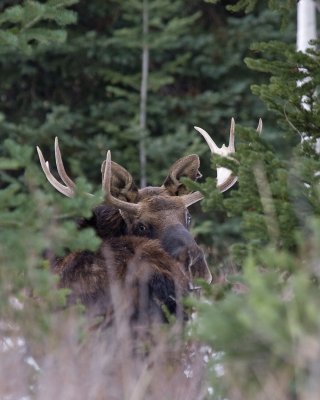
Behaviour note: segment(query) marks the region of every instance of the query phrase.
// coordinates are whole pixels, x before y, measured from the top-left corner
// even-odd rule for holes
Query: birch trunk
[[[297,4],[297,51],[306,52],[308,47],[312,47],[309,42],[313,40],[317,39],[317,27],[316,20],[317,6],[316,1],[312,0],[300,0]],[[310,105],[307,101],[307,97],[303,96],[301,100],[301,104],[303,108],[307,111],[311,111]],[[306,131],[301,134],[301,139],[302,141],[311,139]],[[315,145],[315,149],[317,153],[320,153],[320,141],[317,137]],[[297,86],[301,86],[307,82],[311,78],[307,77],[302,80],[297,82]]]
[[[297,51],[305,52],[307,48],[312,46],[308,42],[317,38],[316,15],[316,2],[313,0],[300,0],[297,4]],[[306,97],[302,97],[301,103],[305,110],[310,111],[310,105],[306,102]],[[302,80],[297,82],[297,86],[301,86],[311,78],[306,78]]]
[[[297,4],[297,50],[300,51],[305,52],[309,46],[310,48],[309,41],[317,38],[316,17],[316,2],[313,0],[300,0]]]

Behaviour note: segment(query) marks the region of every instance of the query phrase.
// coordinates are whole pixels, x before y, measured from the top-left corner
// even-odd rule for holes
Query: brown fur
[[[189,191],[180,180],[181,176],[195,180],[201,175],[199,171],[199,158],[194,154],[176,161],[170,169],[164,184],[160,187],[137,188],[130,173],[116,163],[111,163],[111,175],[110,193],[117,199],[116,203],[117,207],[111,206],[115,203],[111,196],[106,197],[110,204],[102,204],[94,209],[92,217],[88,220],[82,219],[78,221],[78,228],[93,227],[102,239],[102,245],[96,253],[85,251],[72,253],[56,263],[55,270],[60,276],[60,286],[70,288],[69,304],[80,302],[86,306],[89,313],[111,317],[118,306],[118,300],[124,301],[130,320],[160,319],[165,321],[167,312],[181,316],[181,297],[187,294],[194,278],[202,278],[210,282],[211,275],[203,253],[188,230],[189,226],[189,214],[182,195]],[[136,203],[137,206],[128,207],[126,203]],[[125,202],[125,206],[119,204],[119,200]],[[114,296],[114,288],[116,288],[118,295]],[[103,163],[102,170],[108,164]]]
[[[177,300],[188,293],[188,279],[183,267],[180,263],[176,261],[164,251],[159,241],[133,236],[123,236],[119,238],[113,238],[103,243],[97,254],[88,251],[72,253],[56,263],[55,270],[60,276],[60,286],[70,288],[72,292],[69,297],[69,304],[74,304],[79,301],[85,305],[91,315],[98,316],[112,315],[114,311],[114,301],[111,294],[111,285],[116,284],[118,289],[121,293],[122,300],[126,303],[128,313],[130,320],[139,320],[148,318],[160,320],[166,320],[165,312],[176,314]]]

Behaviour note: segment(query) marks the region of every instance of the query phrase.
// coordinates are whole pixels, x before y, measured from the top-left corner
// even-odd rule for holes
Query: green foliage
[[[40,182],[45,183],[38,167],[33,163],[34,151],[27,146],[20,145],[9,140],[3,143],[8,155],[5,159],[15,161],[4,165],[9,169],[2,171],[2,184],[7,182],[0,192],[0,272],[1,297],[0,301],[1,315],[5,317],[12,307],[10,302],[14,296],[24,302],[28,302],[26,295],[31,292],[36,297],[40,296],[44,300],[41,304],[44,310],[54,304],[61,295],[56,288],[56,280],[51,273],[47,262],[42,261],[42,257],[45,252],[57,255],[67,248],[72,249],[90,248],[95,249],[99,243],[92,232],[88,230],[78,232],[73,221],[75,217],[81,215],[90,216],[92,205],[98,201],[84,194],[71,201],[67,201],[60,196],[50,194],[46,195],[40,190]],[[8,171],[23,172],[17,180],[7,175]],[[28,325],[28,322],[21,313],[21,328]],[[79,182],[79,188],[88,189],[88,185]],[[25,311],[31,313],[32,309],[37,313],[31,303],[31,308]],[[32,325],[36,330],[40,328],[36,325]]]
[[[245,60],[249,67],[272,75],[268,84],[258,85],[253,85],[252,89],[254,93],[260,96],[267,105],[270,110],[274,111],[278,114],[283,126],[290,126],[292,132],[302,137],[306,135],[310,136],[315,144],[315,139],[319,137],[319,128],[320,123],[319,110],[319,97],[318,88],[320,80],[319,66],[319,52],[310,48],[306,54],[299,52],[295,52],[294,46],[289,46],[280,42],[272,42],[268,43],[257,43],[252,45],[252,48],[264,58],[249,58]],[[315,147],[306,145],[303,151],[311,157],[314,155]],[[300,80],[301,84],[297,84]]]
[[[10,395],[20,389],[18,383],[24,376],[34,382],[37,368],[27,368],[28,356],[32,354],[42,357],[48,349],[48,344],[53,338],[53,332],[56,328],[57,309],[65,307],[68,291],[58,288],[57,277],[52,274],[51,267],[54,257],[64,254],[66,249],[98,248],[99,242],[92,231],[78,232],[74,223],[75,217],[81,215],[87,216],[91,214],[93,199],[84,194],[79,193],[78,198],[68,202],[51,192],[46,195],[42,185],[48,186],[35,162],[35,148],[20,137],[9,134],[14,124],[5,122],[5,111],[2,107],[1,119],[4,124],[1,130],[2,144],[0,152],[0,310],[1,320],[0,335],[1,349],[0,353],[2,369],[0,375],[1,396]],[[28,1],[21,5],[9,7],[1,14],[1,57],[14,51],[17,57],[23,58],[44,44],[61,43],[66,37],[66,32],[60,29],[56,29],[56,25],[63,26],[75,21],[74,13],[64,8],[76,2],[72,1],[50,1],[43,3]],[[4,383],[4,369],[12,368],[15,372],[15,389]],[[88,183],[78,182],[80,192],[84,192],[88,190]],[[33,394],[30,383],[25,388],[24,394]],[[60,319],[66,318],[65,312],[60,311]],[[50,20],[50,26],[44,26],[42,22]],[[26,131],[30,135],[33,130],[30,125]],[[17,352],[21,354],[21,361],[17,361]],[[17,128],[23,130],[26,125]],[[2,89],[5,84],[2,78]]]
[[[70,26],[68,42],[47,48],[37,47],[26,58],[13,52],[0,59],[0,73],[7,78],[2,84],[2,95],[0,103],[4,116],[0,126],[0,135],[6,136],[9,131],[10,137],[21,142],[44,147],[49,152],[49,139],[58,134],[65,159],[73,159],[71,168],[75,176],[85,176],[93,182],[100,182],[100,165],[108,148],[112,150],[113,159],[124,166],[139,180],[139,167],[137,145],[140,137],[139,126],[139,95],[141,72],[141,2],[114,1],[109,5],[96,2],[78,4],[79,24]],[[234,116],[246,124],[251,124],[252,116],[251,109],[255,110],[255,115],[269,120],[265,109],[250,92],[253,76],[249,76],[243,59],[250,54],[248,49],[252,36],[259,40],[278,39],[280,34],[274,30],[278,19],[268,11],[264,11],[259,17],[247,16],[239,18],[220,10],[212,11],[210,6],[196,1],[186,4],[181,1],[164,3],[156,0],[150,2],[150,32],[148,38],[150,49],[150,62],[146,141],[148,182],[156,186],[164,179],[169,167],[177,158],[194,151],[204,155],[202,171],[205,176],[210,172],[205,147],[191,130],[195,124],[208,128],[215,127],[215,138],[222,136],[230,117]],[[281,35],[289,39],[291,34],[289,30]],[[261,82],[258,73],[255,82]],[[260,30],[262,24],[267,28]]]
[[[296,7],[296,0],[268,0],[267,5],[271,10],[276,11],[284,18],[288,21],[288,13]],[[233,12],[238,12],[244,10],[247,14],[253,11],[260,6],[262,2],[258,2],[258,0],[237,0],[235,4],[225,6],[227,9]],[[220,2],[222,0],[204,0],[208,3],[211,3],[215,4]],[[263,5],[265,8],[265,1]]]
[[[265,132],[260,136],[252,129],[236,127],[236,153],[233,160],[214,159],[212,164],[231,168],[238,176],[238,189],[223,198],[214,188],[215,184],[211,179],[197,186],[206,196],[204,204],[207,211],[213,213],[218,207],[227,217],[237,218],[239,235],[231,249],[236,264],[231,272],[219,277],[204,301],[193,302],[198,311],[199,318],[193,326],[196,335],[207,343],[214,350],[208,372],[214,389],[214,398],[275,398],[279,399],[300,398],[309,399],[318,397],[319,335],[320,331],[319,304],[319,237],[320,233],[319,214],[319,179],[320,161],[318,143],[320,125],[319,114],[319,51],[316,47],[303,54],[295,51],[294,45],[272,40],[267,42],[251,44],[255,55],[245,60],[250,69],[268,74],[269,83],[251,85],[253,92],[261,98],[278,121],[276,146],[267,141]],[[256,2],[238,2],[236,7],[254,6]],[[282,147],[286,143],[290,145],[284,153]],[[228,236],[234,235],[232,225]]]
[[[197,305],[200,318],[194,328],[199,336],[214,348],[221,357],[212,360],[212,376],[214,388],[223,395],[236,391],[248,399],[255,398],[262,393],[268,398],[276,389],[279,399],[288,398],[292,395],[303,395],[310,399],[314,394],[312,384],[319,356],[317,339],[320,329],[320,320],[318,315],[319,297],[318,270],[313,269],[314,261],[319,258],[319,251],[316,243],[320,230],[319,220],[315,219],[309,226],[312,230],[308,235],[309,246],[303,243],[297,256],[288,252],[277,251],[271,247],[266,247],[247,259],[243,265],[243,272],[240,285],[239,280],[233,291],[212,303],[204,302]],[[225,372],[224,377],[217,376],[213,367],[217,364],[223,365]]]
[[[63,43],[66,38],[66,33],[63,29],[51,28],[43,25],[44,21],[49,21],[60,26],[65,26],[76,22],[76,16],[75,12],[65,8],[78,2],[78,0],[54,0],[43,3],[32,0],[26,0],[20,5],[16,5],[5,8],[0,17],[0,49],[1,53],[14,49],[24,52],[30,53],[35,45],[42,46],[48,46],[57,43]]]

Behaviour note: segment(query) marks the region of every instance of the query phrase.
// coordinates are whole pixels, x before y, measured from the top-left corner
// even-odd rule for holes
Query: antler
[[[127,202],[119,199],[113,196],[111,192],[111,187],[112,167],[111,154],[110,150],[109,150],[105,161],[102,166],[102,188],[105,195],[105,199],[109,204],[114,206],[122,211],[125,211],[131,214],[136,214],[141,210],[139,204]]]
[[[204,130],[202,128],[196,127],[195,128],[205,139],[210,149],[212,154],[216,154],[223,157],[227,157],[231,154],[235,153],[234,139],[235,127],[235,122],[233,117],[231,120],[230,132],[229,137],[229,143],[228,147],[223,144],[221,148],[218,147],[208,133]],[[233,175],[232,171],[226,168],[222,167],[217,167],[217,188],[222,192],[226,191],[234,185],[237,181],[237,177]]]
[[[256,131],[257,131],[259,135],[261,135],[263,126],[263,123],[261,118],[259,118],[258,125],[256,129]]]
[[[223,144],[221,148],[218,147],[208,133],[203,129],[199,127],[194,127],[205,139],[210,149],[212,154],[216,154],[224,157],[228,157],[235,153],[234,137],[235,131],[235,122],[233,117],[231,123],[229,137],[229,143],[228,147]],[[232,171],[224,167],[217,167],[217,187],[220,192],[223,192],[231,188],[237,181],[237,176],[234,176]],[[193,193],[183,196],[182,197],[187,207],[204,198],[203,194],[198,191]],[[261,134],[263,125],[262,124],[262,120],[260,117],[256,131]]]
[[[76,186],[74,182],[70,178],[67,174],[64,167],[61,155],[61,152],[59,146],[58,139],[56,136],[55,141],[55,159],[58,172],[60,177],[65,184],[65,185],[61,184],[52,174],[50,170],[49,162],[45,160],[41,151],[37,145],[37,150],[43,172],[44,172],[46,177],[53,187],[57,190],[64,195],[68,197],[73,197],[75,193]]]
[[[76,185],[67,174],[64,167],[57,137],[55,139],[55,159],[58,172],[61,179],[65,185],[59,182],[52,174],[50,170],[49,162],[44,159],[41,149],[37,145],[37,150],[43,172],[48,180],[54,188],[67,197],[74,197],[76,190]],[[111,169],[112,162],[111,161],[111,153],[108,151],[106,160],[102,169],[102,188],[105,194],[105,199],[109,204],[113,205],[123,211],[127,211],[129,213],[138,213],[140,209],[139,204],[131,203],[118,199],[111,194],[111,178],[112,174]]]
[[[67,174],[64,167],[57,137],[55,139],[55,159],[58,172],[61,179],[65,185],[59,182],[52,174],[50,170],[49,162],[45,160],[39,147],[37,145],[37,150],[41,165],[46,177],[53,187],[67,197],[72,197],[75,195],[76,185]],[[102,169],[102,188],[105,194],[105,201],[123,211],[133,214],[139,213],[140,209],[139,204],[121,200],[113,196],[111,192],[112,163],[111,158],[111,152],[108,151],[106,160],[103,164]],[[217,154],[224,157],[228,157],[235,152],[234,140],[235,126],[235,122],[232,117],[230,129],[229,142],[228,146],[223,145],[220,149],[207,132],[201,128],[194,127],[205,139],[210,149],[212,154]],[[237,177],[233,175],[232,171],[223,167],[217,167],[217,188],[222,192],[226,191],[236,183]],[[198,201],[203,199],[203,194],[198,191],[193,193],[181,196],[185,203],[186,208]],[[256,131],[260,134],[262,131],[262,121],[260,117]]]

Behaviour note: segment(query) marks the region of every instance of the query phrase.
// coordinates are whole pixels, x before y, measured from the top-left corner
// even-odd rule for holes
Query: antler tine
[[[261,135],[263,127],[263,123],[261,118],[259,118],[258,125],[256,131],[257,131],[259,135]]]
[[[66,185],[68,187],[74,192],[76,187],[75,183],[70,179],[65,170],[63,163],[59,146],[58,137],[56,137],[55,140],[55,156],[56,164],[59,175],[62,180]]]
[[[204,196],[200,191],[196,191],[188,194],[182,195],[181,194],[180,199],[182,199],[184,203],[187,208],[193,204],[203,199],[204,197]]]
[[[112,196],[111,193],[111,173],[112,175],[111,166],[111,154],[110,150],[108,150],[105,162],[102,165],[101,171],[102,173],[102,188],[104,192],[106,200],[109,200],[109,197]]]
[[[125,211],[131,214],[137,214],[140,210],[140,206],[135,203],[130,203],[119,199],[113,196],[111,192],[111,187],[112,167],[111,154],[110,150],[108,150],[106,159],[102,166],[102,188],[104,192],[106,202],[114,206],[120,210]]]
[[[230,132],[229,137],[229,145],[225,147],[224,143],[221,148],[218,147],[208,133],[203,129],[195,126],[194,128],[203,136],[207,143],[210,149],[212,154],[215,154],[223,156],[227,156],[235,152],[234,140],[235,126],[235,121],[233,117],[231,120]]]
[[[212,154],[219,154],[220,150],[208,133],[203,129],[199,127],[194,126],[195,129],[203,136],[207,143],[209,147]]]
[[[73,197],[74,195],[74,188],[71,188],[67,186],[62,185],[52,174],[50,171],[49,162],[46,162],[44,158],[40,148],[37,145],[37,151],[42,169],[47,179],[54,188],[64,195],[68,197]]]
[[[235,121],[233,117],[232,116],[231,121],[229,137],[229,144],[228,148],[230,153],[234,153],[235,151]]]

